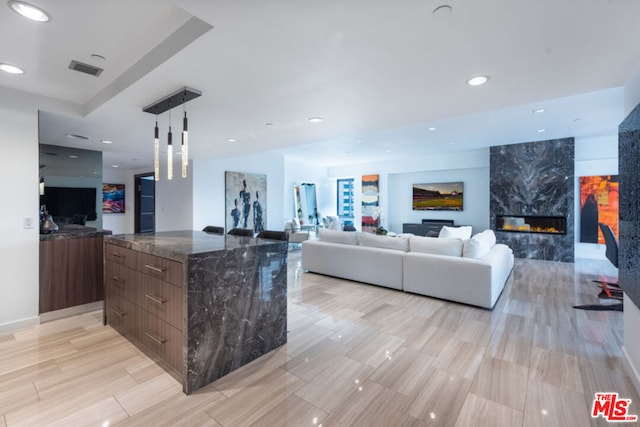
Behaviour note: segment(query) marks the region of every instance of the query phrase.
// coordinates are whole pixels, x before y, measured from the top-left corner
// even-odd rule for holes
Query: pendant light
[[[159,153],[159,131],[157,119],[156,115],[156,120],[154,132],[154,175],[155,181],[160,181],[160,167],[159,162],[160,164]]]
[[[167,159],[168,164],[167,167],[167,179],[172,181],[173,177],[173,149],[172,142],[171,119],[171,110],[169,110],[169,127],[168,136]]]
[[[188,122],[186,110],[184,112],[183,124],[182,139],[182,177],[185,178],[187,177],[188,161]]]
[[[181,152],[182,156],[181,167],[181,177],[186,178],[188,174],[189,151],[188,148],[188,119],[185,104],[189,101],[203,95],[200,91],[186,87],[184,87],[179,90],[167,96],[144,108],[142,111],[156,115],[156,119],[154,131],[154,177],[156,181],[160,181],[160,163],[158,115],[163,113],[169,110],[169,129],[167,137],[167,180],[173,180],[173,148],[171,118],[171,109],[179,105],[183,105],[183,128],[181,134]]]

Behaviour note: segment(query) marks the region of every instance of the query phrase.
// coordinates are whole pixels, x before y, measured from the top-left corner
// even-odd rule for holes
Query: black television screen
[[[88,220],[95,220],[97,215],[96,188],[51,187],[47,186],[44,192],[44,203],[48,212],[55,217],[72,217],[75,215],[86,215]]]

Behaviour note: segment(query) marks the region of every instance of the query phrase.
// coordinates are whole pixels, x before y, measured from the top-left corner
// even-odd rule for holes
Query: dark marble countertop
[[[98,231],[96,228],[73,224],[62,224],[59,230],[53,233],[45,234],[40,234],[40,241],[57,240],[71,239],[86,238],[106,236],[113,233],[109,230],[104,230]]]
[[[281,244],[285,242],[240,236],[209,234],[201,231],[187,230],[176,231],[136,234],[122,234],[105,237],[105,242],[114,244],[123,247],[182,262],[191,256],[200,255],[220,251],[225,251],[254,246]]]

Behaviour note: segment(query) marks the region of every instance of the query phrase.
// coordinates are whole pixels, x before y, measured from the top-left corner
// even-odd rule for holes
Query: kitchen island
[[[160,233],[105,236],[105,321],[156,360],[182,383],[184,393],[189,394],[286,343],[287,323],[287,242],[237,236],[208,234],[200,231],[174,231]]]

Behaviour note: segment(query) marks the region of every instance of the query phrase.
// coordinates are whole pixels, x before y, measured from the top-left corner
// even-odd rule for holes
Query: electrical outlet
[[[26,229],[33,229],[34,227],[34,217],[28,216],[27,216],[23,218],[23,228]]]

